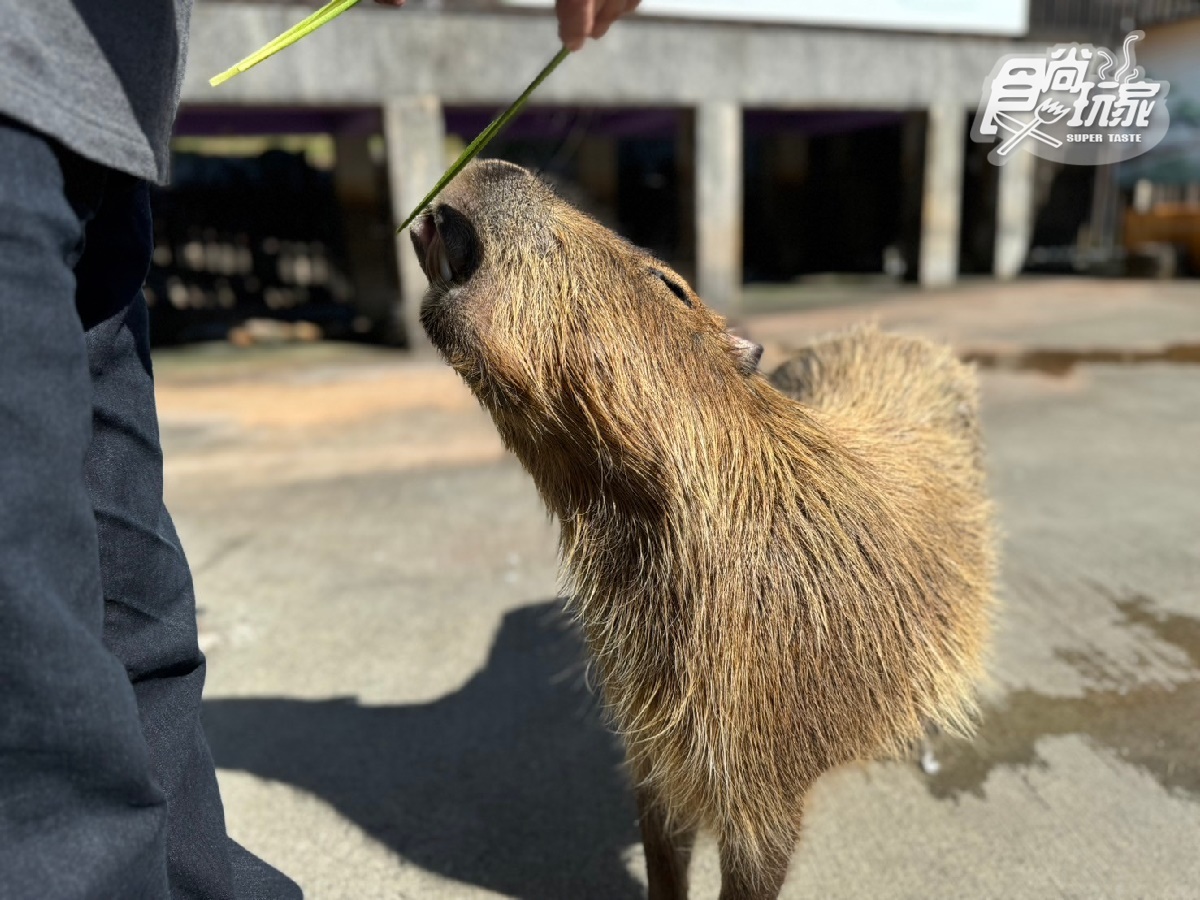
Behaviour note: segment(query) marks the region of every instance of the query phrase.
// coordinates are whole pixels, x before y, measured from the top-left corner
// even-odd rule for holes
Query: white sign
[[[1039,56],[1012,54],[1001,59],[985,81],[971,136],[976,142],[991,143],[999,138],[988,159],[1001,166],[1017,152],[1030,152],[1047,159],[1079,165],[1094,165],[1118,162],[1142,155],[1162,140],[1170,121],[1165,99],[1169,89],[1168,82],[1149,79],[1136,63],[1134,44],[1145,36],[1140,30],[1126,36],[1120,58],[1109,49],[1088,44],[1058,44]]]
[[[828,0],[643,0],[637,15],[699,19],[768,22],[805,25],[838,26],[892,30],[1021,35],[1027,32],[1028,0],[839,0],[835,3]],[[503,0],[506,5],[549,8],[554,5],[553,0]]]

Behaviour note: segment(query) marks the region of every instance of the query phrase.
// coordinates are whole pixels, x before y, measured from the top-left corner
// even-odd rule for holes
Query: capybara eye
[[[694,305],[685,288],[673,280],[662,271],[651,267],[650,274],[659,279],[670,289],[673,294],[689,308],[694,308]]]

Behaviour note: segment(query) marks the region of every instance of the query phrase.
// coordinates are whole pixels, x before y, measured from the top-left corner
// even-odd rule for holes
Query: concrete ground
[[[209,347],[159,354],[158,367],[169,498],[194,567],[210,669],[205,713],[234,837],[295,877],[313,900],[516,897],[537,900],[639,897],[643,878],[633,802],[583,679],[578,643],[557,614],[555,535],[528,481],[457,378],[437,362],[364,349],[316,345],[245,351]],[[944,337],[981,364],[991,471],[1005,534],[1001,616],[985,715],[975,742],[940,742],[941,771],[930,778],[911,763],[873,764],[832,772],[815,789],[785,898],[1082,898],[1200,898],[1200,343],[1200,284],[1055,280],[891,296],[753,318],[749,331],[768,345],[768,365],[814,334],[866,316],[893,328]],[[694,862],[694,897],[714,898],[719,884],[714,849],[706,843]]]

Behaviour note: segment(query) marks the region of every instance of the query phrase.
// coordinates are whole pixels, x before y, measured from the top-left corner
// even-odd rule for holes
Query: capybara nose
[[[436,235],[436,228],[432,215],[424,212],[413,224],[410,229],[410,237],[421,268],[427,278],[432,281],[433,277],[428,264],[430,248]]]

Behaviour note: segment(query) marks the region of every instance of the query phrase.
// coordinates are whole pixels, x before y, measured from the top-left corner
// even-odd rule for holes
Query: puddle
[[[1035,372],[1054,377],[1065,377],[1077,366],[1083,364],[1132,365],[1151,363],[1164,363],[1182,365],[1200,365],[1200,343],[1181,343],[1150,350],[1096,349],[1069,350],[1063,349],[1037,349],[1012,353],[983,350],[967,351],[961,356],[964,361],[974,363],[984,369],[998,369]]]
[[[985,709],[979,730],[973,742],[939,739],[934,746],[942,769],[925,780],[930,792],[937,798],[954,798],[966,792],[982,797],[985,780],[995,767],[1045,767],[1036,750],[1037,741],[1048,736],[1081,735],[1152,776],[1162,787],[1200,800],[1200,648],[1200,619],[1154,611],[1152,603],[1142,596],[1115,602],[1126,625],[1147,629],[1160,640],[1183,651],[1197,670],[1196,679],[1174,685],[1156,684],[1089,691],[1081,698],[1048,697],[1033,691],[1013,691],[1001,705]]]

